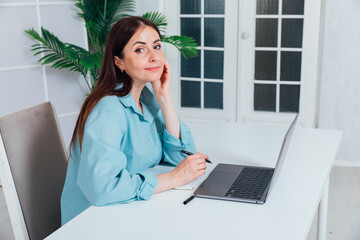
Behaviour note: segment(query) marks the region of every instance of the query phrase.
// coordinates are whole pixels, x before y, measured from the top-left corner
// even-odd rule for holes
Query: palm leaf
[[[101,54],[97,53],[92,54],[86,50],[80,47],[71,44],[65,43],[61,41],[49,31],[43,28],[41,28],[42,37],[33,29],[26,30],[25,32],[42,44],[33,44],[31,50],[35,52],[34,55],[37,55],[41,53],[48,53],[38,60],[42,65],[52,64],[50,66],[55,69],[64,69],[64,68],[81,73],[85,78],[89,70],[92,74],[98,72],[97,68],[100,68],[101,61],[102,57]],[[88,86],[90,90],[92,86]]]
[[[41,37],[33,28],[25,31],[34,39],[39,42],[31,46],[31,50],[34,52],[34,56],[41,54],[43,56],[38,60],[43,65],[48,65],[53,68],[58,69],[67,69],[71,71],[79,72],[83,75],[90,90],[91,91],[99,74],[103,57],[103,53],[109,32],[111,28],[119,19],[130,16],[129,14],[135,11],[135,0],[77,0],[75,6],[81,11],[77,14],[84,20],[88,35],[90,52],[84,49],[72,44],[62,42],[55,36],[44,28],[41,28]],[[156,12],[148,12],[142,16],[152,21],[159,29],[162,34],[161,38],[163,42],[169,43],[175,46],[181,53],[185,59],[191,57],[196,57],[198,53],[197,48],[197,44],[193,38],[182,36],[164,36],[167,24],[167,19],[162,13]]]
[[[100,35],[101,29],[101,24],[98,23],[100,19],[94,20],[95,18],[99,18],[100,14],[99,13],[99,5],[100,1],[86,0],[88,1],[78,0],[75,4],[75,6],[79,8],[80,12],[76,14],[84,20],[87,31],[89,41],[91,50],[92,49],[96,49],[97,51],[100,45],[101,45],[97,36]]]
[[[161,41],[164,42],[169,43],[176,47],[180,52],[185,59],[192,58],[194,58],[198,56],[197,44],[193,38],[191,37],[173,35],[175,36],[166,36],[162,35],[161,37]]]
[[[102,27],[103,24],[104,26],[104,21],[101,17],[100,8],[100,4],[104,2],[103,1],[91,0],[78,0],[75,4],[75,6],[79,8],[80,12],[76,14],[81,18],[84,19],[86,30],[87,28],[88,37],[90,45],[90,48],[93,49],[98,50],[101,46],[101,44],[98,36],[101,35]]]
[[[90,43],[91,43],[93,49],[102,51],[106,43],[107,37],[110,30],[113,24],[117,22],[121,18],[129,16],[129,13],[134,12],[135,6],[135,1],[133,0],[78,0],[76,5],[80,10],[79,16],[84,19],[86,27],[88,31]]]
[[[82,12],[77,14],[82,17],[84,20],[88,21],[92,19],[96,18],[99,9],[104,5],[104,1],[94,0],[78,0],[75,4],[81,11]]]
[[[135,1],[131,0],[123,0],[119,1],[120,0],[114,0],[110,2],[116,2],[116,4],[115,5],[109,4],[110,8],[114,9],[114,11],[108,11],[112,13],[110,13],[111,22],[110,23],[110,27],[112,27],[116,22],[122,18],[131,16],[130,13],[134,13],[136,5],[135,6]]]
[[[164,14],[163,14],[159,12],[148,12],[141,16],[151,21],[158,27],[159,31],[163,34],[165,34],[167,24],[167,20]]]
[[[94,85],[94,81],[98,78],[99,70],[100,70],[103,57],[103,53],[101,52],[97,52],[91,53],[84,49],[75,45],[66,43],[67,49],[66,48],[67,55],[74,59],[77,59],[79,64],[87,70],[86,74],[84,75],[85,81],[87,78],[88,73],[92,76],[93,80],[89,87],[90,91]]]

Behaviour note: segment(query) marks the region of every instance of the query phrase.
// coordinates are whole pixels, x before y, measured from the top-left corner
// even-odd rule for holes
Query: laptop
[[[265,203],[271,184],[274,184],[279,175],[281,169],[285,159],[286,153],[292,137],[295,128],[298,115],[296,115],[285,136],[282,145],[275,168],[270,168],[254,166],[227,164],[218,164],[210,174],[206,180],[200,185],[194,193],[196,197],[226,200],[261,204]]]

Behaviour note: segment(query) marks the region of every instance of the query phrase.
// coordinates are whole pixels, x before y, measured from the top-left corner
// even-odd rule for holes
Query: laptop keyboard
[[[225,196],[229,197],[249,199],[260,200],[261,197],[273,174],[274,170],[272,169],[253,168],[249,168],[245,167],[240,173],[225,195]]]

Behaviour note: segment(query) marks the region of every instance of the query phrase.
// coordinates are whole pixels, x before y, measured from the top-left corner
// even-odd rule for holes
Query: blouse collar
[[[132,108],[134,112],[138,114],[140,118],[146,121],[151,122],[152,122],[158,113],[160,109],[160,108],[152,91],[149,90],[147,86],[145,86],[142,91],[140,95],[140,101],[142,104],[143,109],[143,113],[142,114],[140,110],[131,94],[131,93],[123,97],[118,97],[119,101],[127,108]]]

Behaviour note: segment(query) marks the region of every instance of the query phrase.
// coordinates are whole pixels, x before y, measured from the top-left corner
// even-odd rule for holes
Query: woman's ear
[[[122,61],[119,57],[115,56],[114,58],[114,62],[117,67],[123,72],[125,70],[123,65],[122,62]]]

